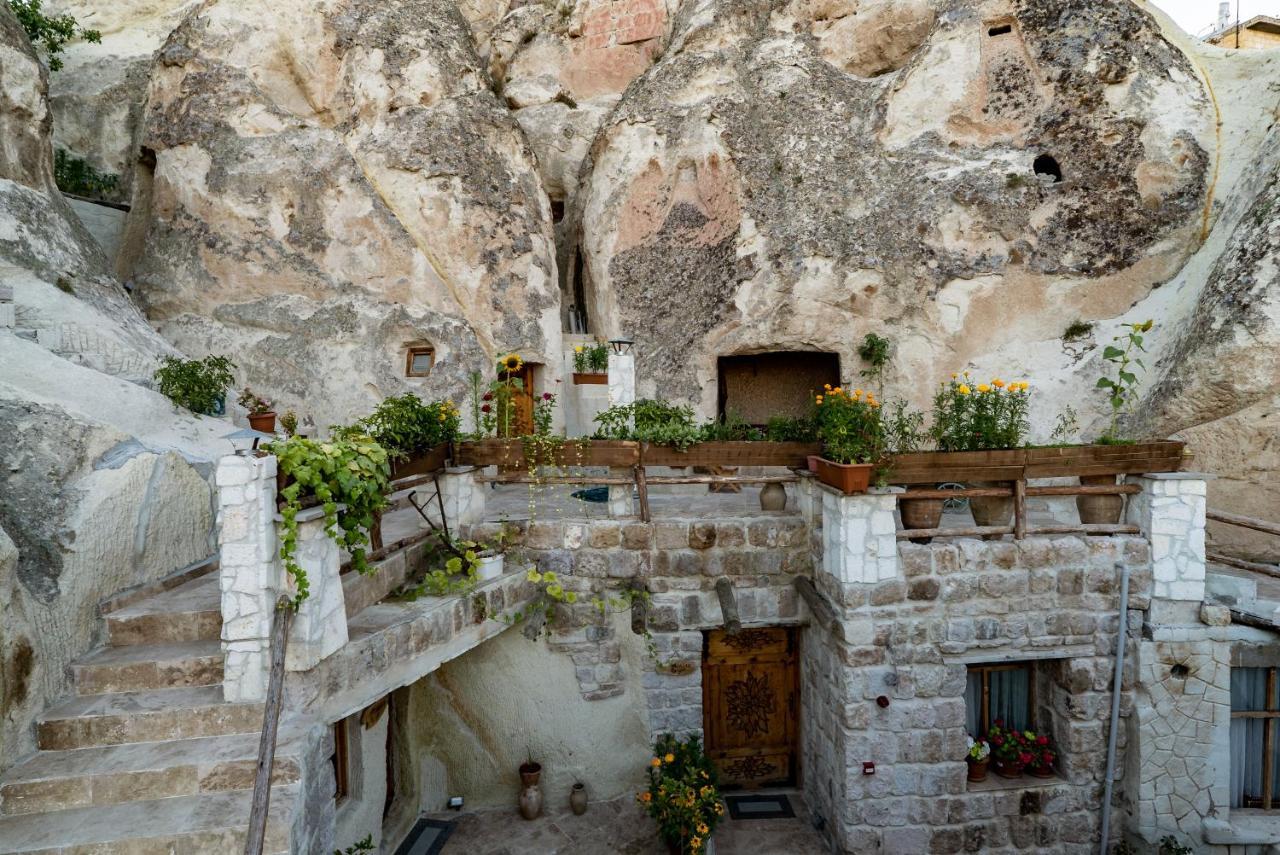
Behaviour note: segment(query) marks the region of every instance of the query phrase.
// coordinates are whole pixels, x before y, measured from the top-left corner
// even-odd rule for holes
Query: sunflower
[[[500,369],[512,373],[519,371],[523,364],[522,360],[518,354],[511,353],[499,360],[499,365]]]

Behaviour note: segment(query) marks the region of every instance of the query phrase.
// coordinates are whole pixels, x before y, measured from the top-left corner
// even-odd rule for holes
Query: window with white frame
[[[1232,667],[1231,672],[1231,726],[1230,730],[1231,772],[1230,807],[1274,809],[1276,783],[1280,776],[1280,741],[1277,737],[1277,721],[1280,717],[1280,694],[1277,683],[1277,667]]]

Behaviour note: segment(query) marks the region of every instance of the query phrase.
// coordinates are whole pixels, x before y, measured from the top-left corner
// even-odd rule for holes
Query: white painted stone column
[[[633,353],[617,353],[611,351],[608,356],[608,397],[610,406],[630,404],[636,400],[636,376],[635,357]]]
[[[286,670],[307,671],[348,642],[344,592],[340,577],[340,553],[336,542],[326,533],[323,509],[316,506],[302,511],[297,514],[298,534],[296,561],[307,577],[309,593],[299,606],[293,618],[286,650]],[[293,578],[285,573],[287,595],[297,595]]]
[[[476,479],[481,470],[473,466],[448,467],[439,478],[440,490],[450,533],[456,535],[462,527],[483,522],[486,508],[486,495],[484,486]],[[433,522],[440,524],[437,504],[433,501],[423,508]]]
[[[226,701],[257,701],[265,697],[269,667],[269,641],[275,602],[282,585],[274,518],[276,499],[276,457],[244,457],[232,455],[220,459],[214,480],[219,491],[219,534],[222,641],[224,656],[223,692]]]
[[[823,548],[822,569],[842,584],[873,583],[894,579],[901,575],[896,536],[896,493],[901,492],[901,488],[873,489],[867,493],[847,496],[820,482],[817,487],[822,503]]]
[[[822,518],[822,496],[816,476],[806,472],[801,472],[796,487],[796,506],[801,516],[810,527],[819,524]]]
[[[1203,474],[1178,472],[1127,476],[1127,482],[1140,485],[1143,491],[1128,498],[1127,521],[1137,526],[1151,543],[1153,574],[1153,596],[1169,600],[1202,601],[1205,595],[1205,523],[1207,476]]]
[[[634,515],[633,499],[634,487],[631,483],[621,485],[609,485],[607,509],[608,515],[613,518],[626,518]],[[633,469],[625,467],[609,467],[609,478],[634,478]]]

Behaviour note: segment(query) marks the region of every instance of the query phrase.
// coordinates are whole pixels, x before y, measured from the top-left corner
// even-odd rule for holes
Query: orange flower
[[[651,759],[651,766],[656,768],[660,766],[662,761],[659,758],[655,757]]]
[[[664,761],[667,763],[673,763],[675,759],[674,753],[669,753],[665,755]]]
[[[644,792],[639,795],[640,801],[647,803],[651,802],[652,797],[650,792]]]
[[[829,384],[824,384],[824,390],[828,391],[832,391],[832,386]]]
[[[997,388],[1004,388],[1006,385],[1005,381],[999,378],[995,378],[991,381],[991,385]],[[1015,387],[1018,384],[1014,384]]]
[[[817,395],[815,398],[815,403],[820,406],[823,402],[824,398],[822,395]]]
[[[991,385],[985,384],[979,384],[977,388],[980,393],[986,393],[991,391]]]

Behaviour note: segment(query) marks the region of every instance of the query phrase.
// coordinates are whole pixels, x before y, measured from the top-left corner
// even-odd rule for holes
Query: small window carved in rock
[[[550,204],[553,222],[558,223],[562,221],[565,215],[565,203],[563,200],[551,199]]]
[[[425,377],[429,375],[434,365],[435,352],[433,347],[426,345],[412,345],[407,348],[405,375],[409,377]]]
[[[1013,28],[1011,24],[1002,24],[989,27],[988,32],[988,37],[997,37],[1011,33]]]
[[[1041,154],[1035,158],[1033,165],[1033,170],[1037,176],[1044,176],[1052,178],[1054,183],[1060,183],[1063,179],[1063,174],[1060,166],[1058,162],[1053,156],[1046,154]]]

